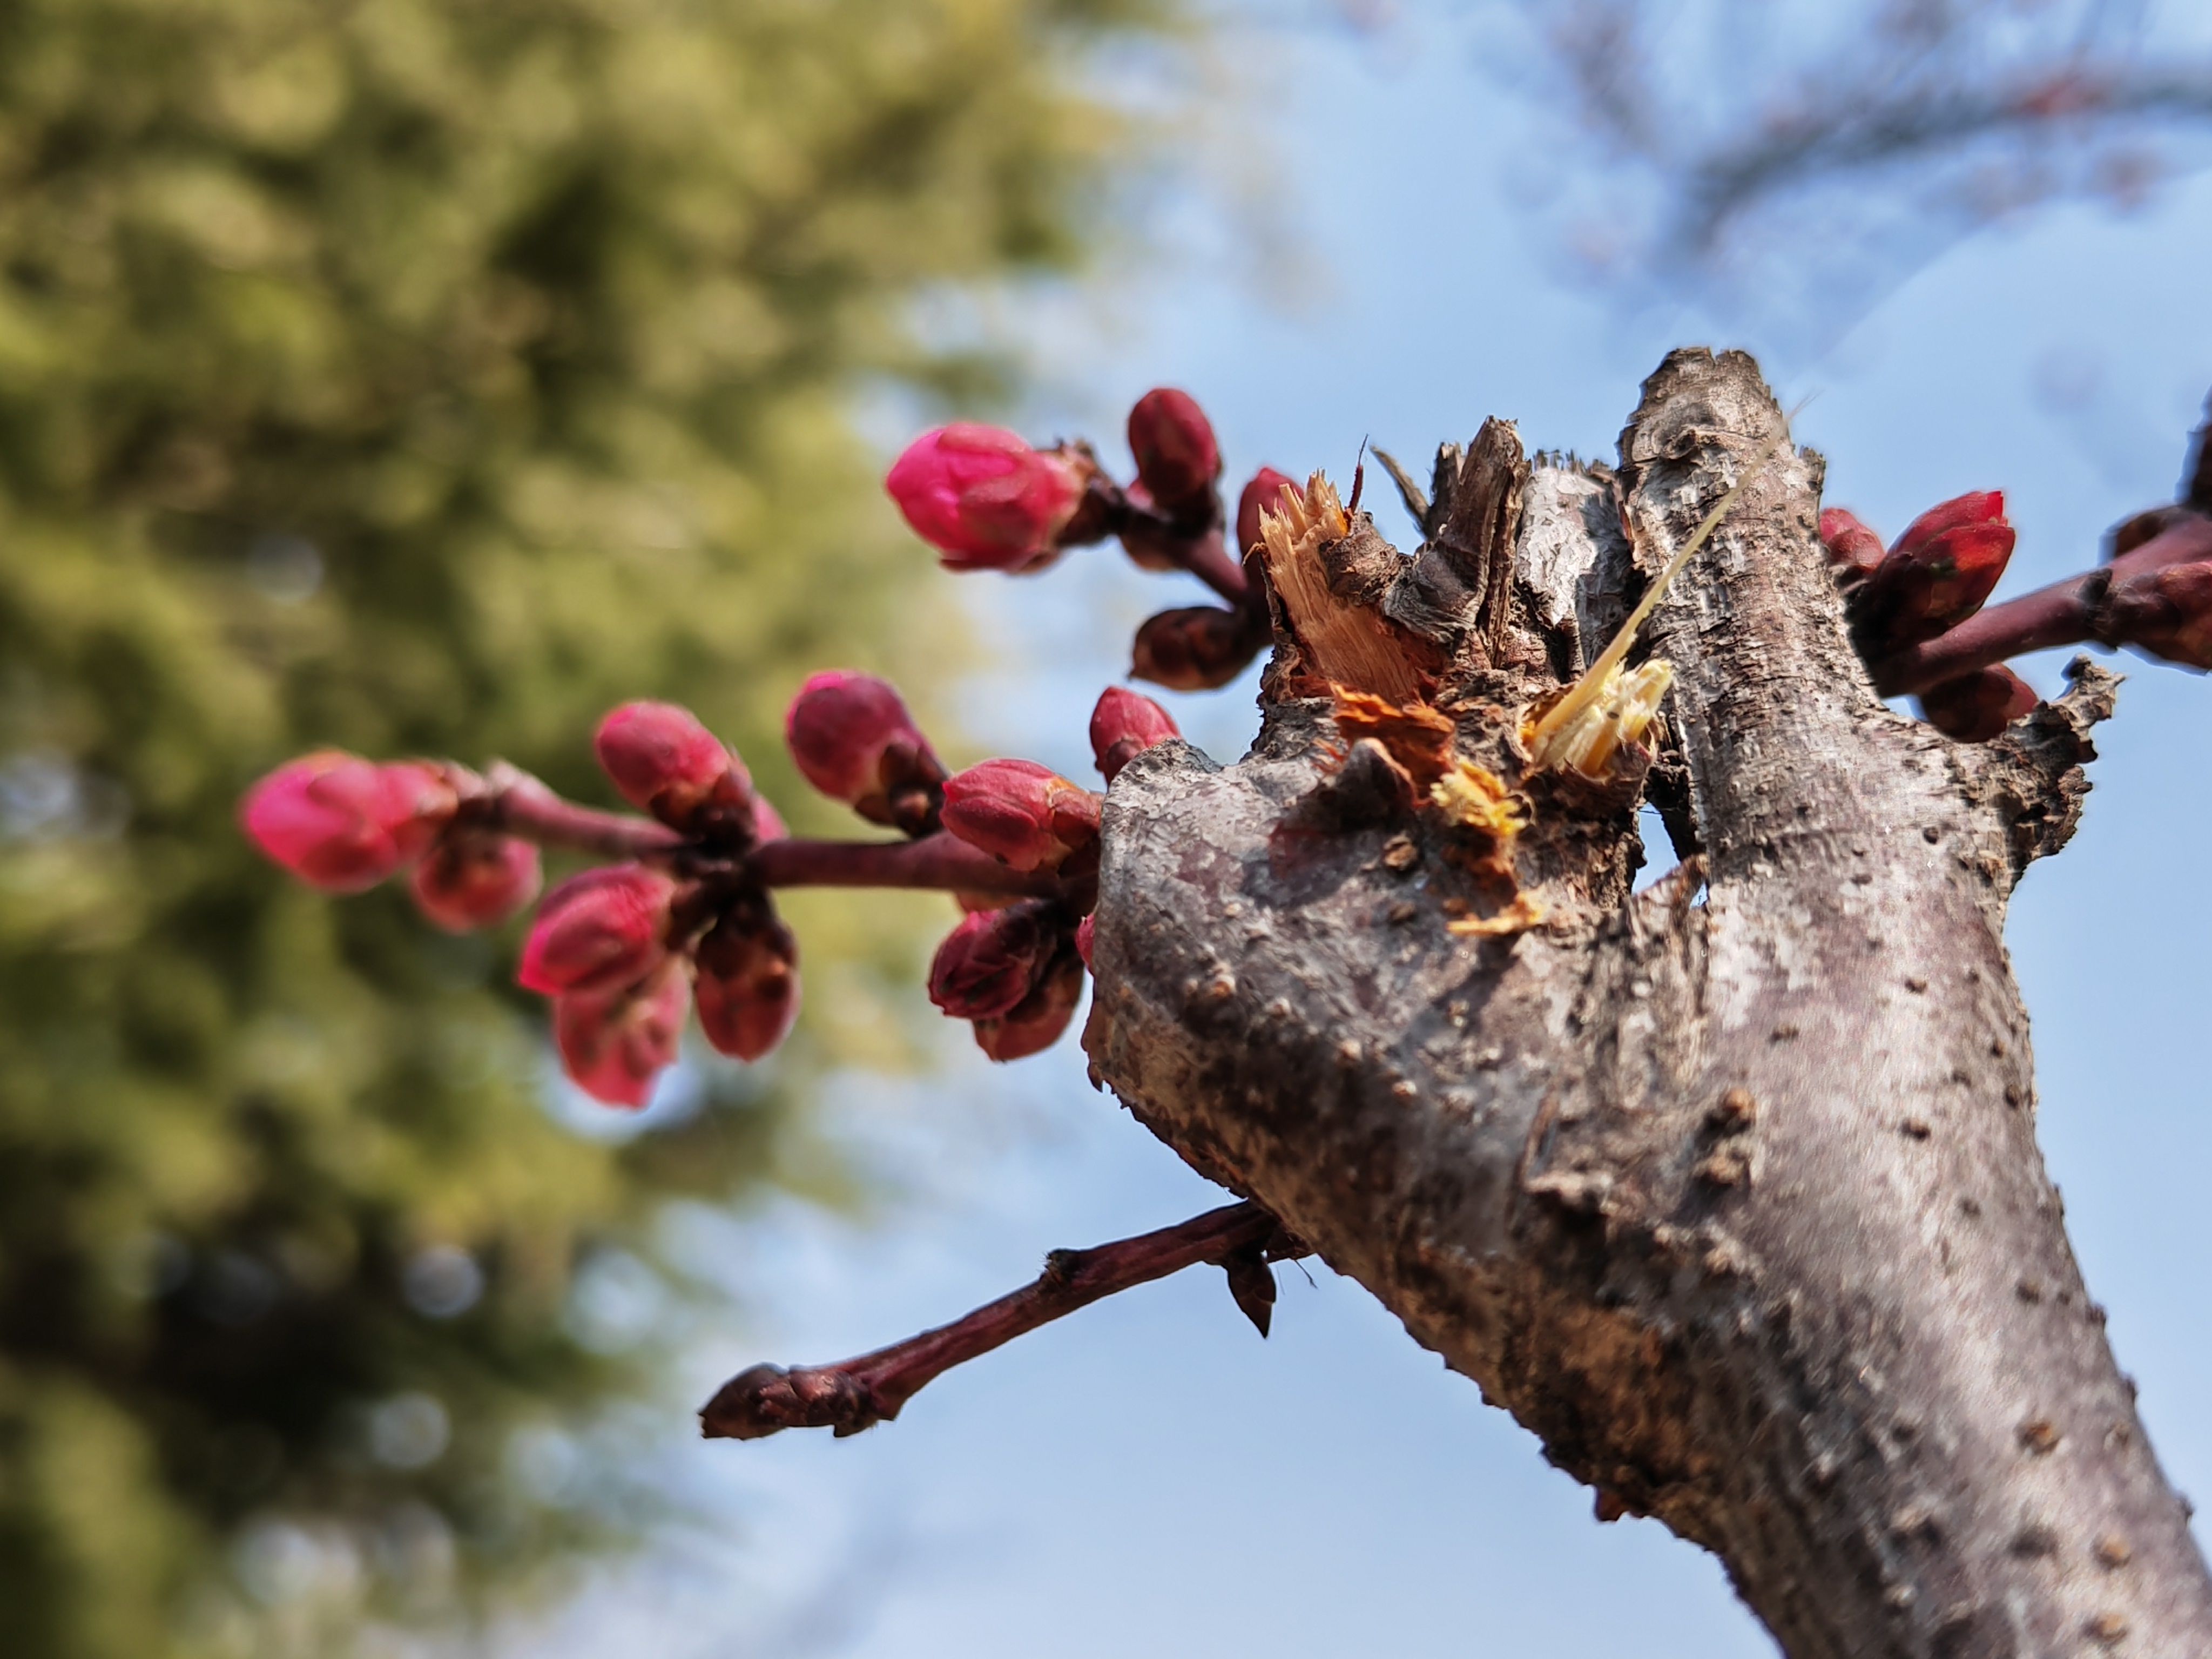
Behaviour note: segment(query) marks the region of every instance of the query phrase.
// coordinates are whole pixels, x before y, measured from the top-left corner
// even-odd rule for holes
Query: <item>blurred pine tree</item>
[[[580,797],[612,799],[588,767],[591,722],[622,697],[675,696],[740,745],[772,796],[799,808],[775,729],[782,701],[811,666],[897,662],[929,567],[884,507],[848,411],[865,376],[941,380],[975,369],[918,348],[905,319],[929,287],[1066,261],[1118,130],[1068,74],[1086,41],[1158,21],[1139,0],[0,0],[0,1617],[9,1655],[94,1659],[264,1648],[272,1613],[335,1583],[339,1610],[457,1606],[604,1527],[592,1506],[547,1502],[574,1450],[556,1432],[636,1380],[638,1359],[595,1347],[574,1285],[638,1271],[619,1248],[671,1194],[724,1196],[768,1177],[780,1109],[742,1088],[666,1131],[615,1146],[564,1131],[541,1105],[542,1010],[506,987],[509,942],[439,936],[392,890],[335,903],[295,888],[248,851],[231,820],[243,784],[306,746],[512,758]]]

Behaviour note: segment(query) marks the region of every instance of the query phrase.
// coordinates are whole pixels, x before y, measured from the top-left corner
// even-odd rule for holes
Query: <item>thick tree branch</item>
[[[771,1364],[754,1365],[724,1384],[700,1413],[703,1437],[754,1440],[793,1427],[832,1427],[840,1437],[895,1418],[908,1399],[943,1372],[1100,1299],[1201,1263],[1249,1265],[1264,1273],[1263,1261],[1305,1255],[1304,1248],[1284,1235],[1275,1218],[1251,1202],[1241,1201],[1148,1234],[1083,1250],[1055,1250],[1036,1281],[952,1322],[896,1344],[835,1364],[784,1370]]]

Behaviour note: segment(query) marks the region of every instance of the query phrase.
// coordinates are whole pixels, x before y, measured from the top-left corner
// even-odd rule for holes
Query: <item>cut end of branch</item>
[[[1421,696],[1421,678],[1372,610],[1332,591],[1322,550],[1352,533],[1352,522],[1326,476],[1316,471],[1303,493],[1285,484],[1277,503],[1261,514],[1262,559],[1306,678],[1319,684],[1337,683],[1401,703],[1415,702]]]

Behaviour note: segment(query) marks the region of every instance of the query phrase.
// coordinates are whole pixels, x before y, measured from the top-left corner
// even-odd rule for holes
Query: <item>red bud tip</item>
[[[516,980],[525,988],[547,995],[617,990],[639,983],[658,967],[666,953],[665,936],[677,884],[667,876],[635,863],[588,870],[561,884],[546,898],[525,943]]]
[[[343,751],[323,750],[288,763],[257,782],[240,802],[242,828],[268,857],[302,879],[325,890],[351,893],[369,888],[422,852],[452,815],[458,801],[454,791],[437,768],[417,763],[374,763]]]
[[[2002,492],[1971,492],[1930,509],[1914,520],[1853,598],[1854,624],[1863,651],[1872,658],[1936,637],[1978,611],[2000,579],[2014,549],[2015,529],[2004,520]]]
[[[1066,946],[1068,931],[1066,913],[1049,900],[1029,900],[1000,909],[970,914],[942,941],[933,961],[927,992],[933,1003],[950,1017],[981,1019],[1008,1015],[1028,997]]]
[[[1218,447],[1211,424],[1195,400],[1180,390],[1163,387],[1146,393],[1130,410],[1127,432],[1140,484],[1160,510],[1177,520],[1212,517],[1212,486],[1222,470]]]
[[[1262,541],[1261,519],[1263,509],[1277,507],[1283,487],[1297,488],[1292,479],[1272,468],[1263,467],[1247,483],[1240,495],[1236,521],[1237,545],[1234,552],[1240,560]]]
[[[975,422],[956,422],[921,434],[902,453],[886,477],[885,488],[917,534],[939,550],[948,568],[1017,570],[1038,568],[1056,553],[1056,538],[1080,505],[1090,471],[1077,457],[1035,450],[1011,431]]]
[[[1006,1062],[1036,1054],[1051,1046],[1066,1030],[1080,1000],[1085,975],[1083,964],[1073,951],[1063,951],[1024,1000],[1005,1016],[975,1020],[974,1026],[977,1043],[994,1061]]]
[[[1996,524],[2005,522],[2004,495],[2001,490],[1964,493],[1928,509],[1913,520],[1893,544],[1893,553],[1915,554],[1943,533],[1969,526]]]
[[[994,758],[954,775],[944,785],[943,824],[952,834],[1019,871],[1059,868],[1069,854],[1095,843],[1098,833],[1100,798],[1034,762]]]
[[[605,1104],[636,1109],[647,1104],[658,1074],[678,1059],[688,987],[682,958],[668,957],[645,982],[619,989],[573,993],[557,997],[554,1007],[554,1036],[564,1073],[586,1094]]]
[[[497,925],[520,913],[538,895],[543,880],[538,848],[514,837],[478,833],[449,834],[439,841],[413,870],[410,888],[420,910],[437,926],[456,933]]]
[[[1244,615],[1212,605],[1170,610],[1155,615],[1140,625],[1133,644],[1131,676],[1178,690],[1212,690],[1230,684],[1246,668],[1267,641],[1265,631],[1249,627]]]
[[[799,1002],[797,940],[790,929],[763,902],[744,906],[723,917],[702,939],[696,953],[697,976],[694,996],[703,1034],[718,1051],[748,1062],[760,1060],[781,1043],[795,1019]]]
[[[627,801],[678,829],[699,830],[710,812],[735,821],[737,826],[749,830],[750,781],[728,749],[688,710],[673,704],[646,701],[623,704],[604,718],[593,739],[599,763]]]
[[[1086,969],[1091,969],[1095,926],[1095,913],[1085,915],[1079,924],[1075,937],[1077,951]]]
[[[1832,566],[1849,580],[1863,580],[1871,574],[1887,555],[1879,535],[1850,512],[1842,508],[1825,508],[1820,514],[1817,531]]]
[[[787,710],[787,744],[803,775],[820,792],[850,806],[868,821],[917,833],[933,820],[945,771],[892,686],[873,675],[841,670],[817,673],[808,679]]]
[[[1985,668],[1934,687],[1917,699],[1924,720],[1947,735],[1960,742],[1985,743],[2000,734],[2009,724],[2032,710],[2039,701],[2033,688],[2007,668],[1999,665]]]
[[[2202,670],[2212,670],[2212,563],[2176,564],[2116,580],[2101,607],[2098,626],[2099,637],[2108,644],[2131,646],[2160,659]]]
[[[1102,693],[1090,720],[1090,738],[1097,767],[1109,783],[1134,756],[1156,744],[1181,734],[1171,717],[1154,701],[1128,689],[1113,685]]]

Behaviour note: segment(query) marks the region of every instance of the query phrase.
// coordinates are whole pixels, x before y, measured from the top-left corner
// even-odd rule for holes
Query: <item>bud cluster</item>
[[[924,433],[899,456],[885,478],[886,488],[916,533],[937,549],[948,569],[1031,572],[1052,563],[1066,548],[1115,537],[1141,569],[1189,571],[1229,604],[1170,611],[1150,619],[1137,635],[1132,673],[1175,689],[1216,688],[1240,674],[1272,637],[1260,588],[1243,571],[1244,557],[1259,540],[1259,510],[1274,501],[1285,477],[1264,467],[1243,487],[1235,522],[1236,547],[1224,547],[1225,519],[1219,486],[1224,465],[1216,435],[1200,405],[1185,392],[1164,386],[1146,393],[1129,411],[1127,435],[1137,476],[1125,486],[1107,475],[1089,444],[1075,441],[1038,450],[1003,429],[963,422]]]

